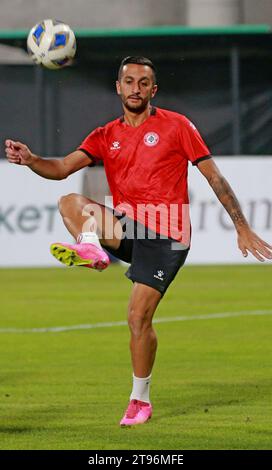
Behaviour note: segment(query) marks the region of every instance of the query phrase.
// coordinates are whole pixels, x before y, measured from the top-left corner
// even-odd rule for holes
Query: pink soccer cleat
[[[61,262],[68,266],[82,266],[96,269],[100,271],[104,270],[109,265],[110,261],[108,255],[101,249],[95,245],[91,243],[74,244],[62,243],[55,243],[51,245],[50,250],[52,255]]]
[[[152,405],[149,403],[144,402],[134,399],[130,401],[130,402],[124,416],[120,422],[121,427],[122,426],[130,426],[138,424],[142,424],[146,422],[150,419],[151,419],[152,413]]]

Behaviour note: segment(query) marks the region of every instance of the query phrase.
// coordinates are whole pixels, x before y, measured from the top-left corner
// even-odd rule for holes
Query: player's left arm
[[[265,259],[263,258],[272,259],[272,246],[263,240],[254,232],[253,232],[246,219],[243,213],[239,203],[230,185],[226,179],[221,173],[215,163],[212,159],[208,159],[199,162],[197,166],[200,171],[205,177],[215,193],[218,199],[224,207],[230,216],[236,228],[238,239],[238,246],[245,258],[248,254],[248,251],[252,253],[259,261],[265,261]]]

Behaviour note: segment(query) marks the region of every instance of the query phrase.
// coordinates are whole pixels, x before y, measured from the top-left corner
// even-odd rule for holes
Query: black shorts
[[[169,238],[160,238],[163,236],[147,230],[143,225],[113,211],[114,215],[119,219],[123,227],[123,232],[126,234],[117,250],[106,247],[107,251],[117,258],[131,264],[125,275],[134,282],[138,282],[157,289],[163,296],[179,270],[184,264],[190,248],[180,249],[172,249],[178,246],[180,248],[180,244]],[[150,232],[154,238],[150,239]]]

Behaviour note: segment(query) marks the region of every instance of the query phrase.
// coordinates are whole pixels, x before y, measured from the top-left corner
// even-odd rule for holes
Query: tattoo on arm
[[[221,175],[216,174],[207,179],[210,185],[214,191],[217,197],[226,210],[230,216],[237,230],[248,227],[248,223],[243,213],[239,203],[231,187],[225,178]]]

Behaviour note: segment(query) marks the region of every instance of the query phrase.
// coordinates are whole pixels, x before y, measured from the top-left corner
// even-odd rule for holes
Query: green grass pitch
[[[272,415],[271,333],[272,329],[272,265],[268,263],[263,265],[225,266],[187,266],[181,270],[156,312],[156,318],[180,316],[192,316],[192,320],[167,322],[154,325],[160,341],[150,390],[155,414],[149,423],[129,429],[119,427],[119,421],[126,407],[131,389],[131,373],[128,327],[123,326],[56,332],[3,332],[3,328],[25,329],[121,321],[126,319],[126,310],[131,284],[123,275],[125,267],[112,266],[102,274],[81,268],[60,269],[0,269],[1,301],[0,341],[1,396],[0,449],[132,449],[272,449],[271,429]],[[196,319],[196,315],[258,311],[262,314]]]

